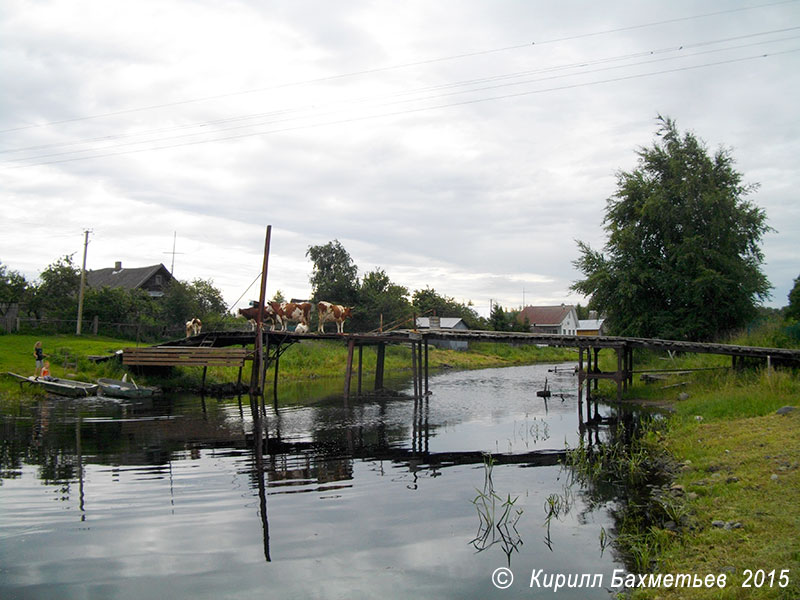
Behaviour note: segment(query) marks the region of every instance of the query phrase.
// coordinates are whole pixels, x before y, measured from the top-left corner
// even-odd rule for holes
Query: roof
[[[162,270],[171,278],[169,272],[163,264],[158,264],[145,267],[133,268],[122,268],[118,270],[114,268],[109,268],[87,271],[87,285],[94,288],[100,288],[104,287],[115,288],[121,288],[129,290],[136,289],[140,287],[159,271]]]
[[[468,328],[461,318],[455,317],[450,318],[448,317],[440,317],[440,327],[443,329],[454,329],[461,322],[466,330]],[[417,317],[416,322],[417,328],[430,328],[430,317]]]
[[[561,305],[557,306],[541,306],[537,307],[531,306],[525,307],[519,314],[517,318],[521,323],[527,318],[530,325],[536,325],[540,326],[549,325],[560,325],[567,316],[575,308],[571,305]]]
[[[590,319],[586,320],[579,320],[578,325],[578,330],[600,330],[605,319]]]

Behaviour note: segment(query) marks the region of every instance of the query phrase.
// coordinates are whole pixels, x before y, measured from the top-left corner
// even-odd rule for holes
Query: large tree
[[[579,241],[580,257],[573,263],[586,277],[572,285],[572,289],[590,297],[589,307],[605,314],[614,333],[621,335],[693,340],[713,339],[723,332],[745,325],[756,313],[757,303],[769,296],[770,284],[761,270],[763,256],[760,247],[761,238],[769,229],[764,211],[744,198],[758,187],[744,184],[729,150],[721,149],[710,156],[703,142],[690,133],[681,134],[673,120],[659,116],[657,138],[651,147],[640,149],[638,165],[633,171],[617,173],[617,191],[607,202],[604,225],[609,238],[602,253]]]
[[[324,245],[309,247],[306,256],[310,258],[313,263],[312,273],[309,279],[312,286],[312,298],[316,301],[326,301],[346,305],[354,304],[358,296],[359,284],[357,276],[358,270],[351,257],[338,240],[334,240]]]
[[[438,315],[440,317],[461,317],[470,329],[480,329],[486,326],[485,320],[481,318],[475,310],[471,301],[464,304],[449,296],[441,295],[428,286],[423,290],[415,290],[412,296],[412,304],[418,316]]]
[[[77,314],[77,301],[80,278],[80,269],[73,264],[72,255],[66,255],[46,267],[40,274],[38,283],[31,287],[27,307],[28,312],[40,317],[44,315],[55,318],[74,318]]]
[[[383,269],[377,268],[363,276],[359,293],[359,299],[354,316],[354,326],[367,330],[377,329],[383,322],[383,326],[395,326],[411,315],[411,306],[408,300],[409,291],[406,287],[392,283],[389,277]],[[404,326],[408,326],[407,322]]]

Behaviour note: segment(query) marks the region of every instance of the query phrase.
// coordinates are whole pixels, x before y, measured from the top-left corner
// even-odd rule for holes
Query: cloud
[[[550,7],[527,3],[407,3],[389,6],[357,1],[344,7],[305,2],[264,5],[243,0],[221,7],[216,3],[156,2],[85,4],[53,0],[37,3],[7,2],[0,28],[4,43],[0,51],[0,101],[2,216],[8,232],[0,243],[0,261],[33,276],[61,254],[82,250],[82,230],[91,227],[90,269],[118,260],[134,265],[170,262],[173,236],[177,231],[176,276],[215,280],[229,303],[237,300],[260,268],[265,225],[274,225],[269,288],[297,298],[309,295],[307,247],[339,238],[364,273],[377,266],[411,290],[431,285],[439,292],[473,302],[486,314],[490,298],[510,306],[531,302],[581,301],[567,289],[575,279],[576,238],[602,249],[605,200],[615,192],[615,172],[636,167],[636,150],[653,142],[656,114],[669,115],[715,148],[729,146],[746,180],[762,183],[754,197],[779,232],[765,238],[765,271],[775,287],[773,305],[783,305],[796,270],[794,242],[800,235],[800,220],[792,208],[798,175],[794,162],[800,140],[794,105],[800,71],[791,32],[780,32],[799,12],[792,3],[754,8],[738,5],[703,12],[691,4],[640,5],[623,1],[597,7],[568,2]]]

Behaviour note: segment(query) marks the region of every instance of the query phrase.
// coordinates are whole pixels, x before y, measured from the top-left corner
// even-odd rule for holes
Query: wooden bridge
[[[588,397],[589,383],[594,382],[595,390],[600,379],[615,381],[618,401],[633,378],[633,350],[638,349],[685,353],[700,353],[732,356],[732,367],[740,367],[744,359],[763,360],[766,365],[789,364],[800,366],[800,350],[642,338],[605,336],[588,336],[471,330],[463,331],[425,329],[421,330],[399,330],[386,333],[342,334],[263,331],[261,343],[266,350],[263,369],[260,375],[262,386],[268,365],[275,363],[274,389],[277,389],[280,356],[291,346],[304,340],[334,340],[347,344],[348,350],[345,374],[344,395],[349,397],[354,370],[357,376],[357,392],[361,395],[363,380],[363,346],[377,346],[374,389],[383,389],[385,350],[387,344],[410,345],[415,398],[429,393],[428,370],[428,344],[435,340],[500,343],[575,348],[578,352],[579,402],[585,385]],[[211,365],[239,366],[241,383],[241,367],[254,356],[245,349],[255,341],[255,333],[247,331],[213,331],[147,348],[128,348],[123,351],[123,363],[130,365],[197,365],[206,368]],[[598,354],[601,349],[613,349],[618,357],[615,371],[603,372],[599,370]]]

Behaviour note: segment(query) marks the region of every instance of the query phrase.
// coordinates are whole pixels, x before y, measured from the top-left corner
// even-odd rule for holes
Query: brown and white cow
[[[282,323],[281,331],[287,331],[288,322],[295,322],[308,327],[312,305],[307,302],[284,302],[279,304],[275,303],[270,303],[279,317]]]
[[[190,320],[186,322],[185,327],[186,336],[187,338],[193,335],[197,335],[201,332],[202,324],[200,319],[195,317]]]
[[[274,307],[275,303],[269,303],[264,307],[263,320],[264,323],[268,322],[271,323],[271,328],[274,332],[276,326],[281,325],[281,320]],[[249,320],[251,326],[251,330],[255,330],[257,317],[259,312],[259,306],[254,306],[238,310],[238,314]]]
[[[325,301],[321,301],[316,304],[319,318],[318,333],[324,333],[324,323],[331,321],[335,321],[337,328],[337,333],[344,333],[344,320],[352,315],[352,307],[347,307],[330,303]]]

